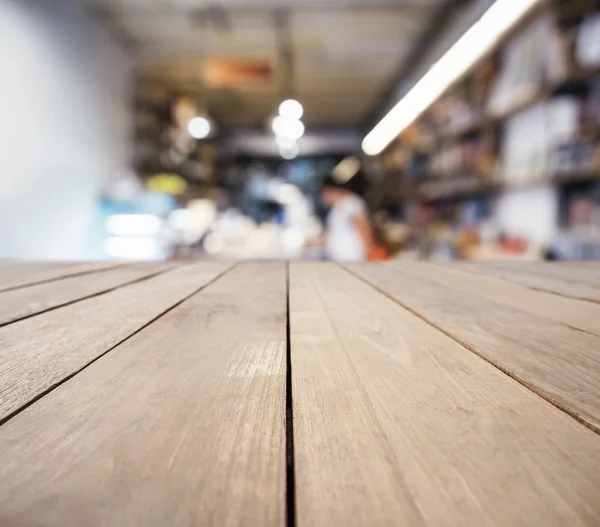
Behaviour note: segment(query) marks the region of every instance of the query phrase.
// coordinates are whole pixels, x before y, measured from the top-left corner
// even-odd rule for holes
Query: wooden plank
[[[595,430],[600,431],[600,337],[561,325],[542,317],[477,296],[402,272],[398,267],[365,264],[347,266],[353,272],[362,277],[466,346],[506,373]]]
[[[125,264],[102,262],[50,262],[46,263],[36,262],[2,262],[0,265],[0,291],[41,283],[64,277],[104,270],[125,265]]]
[[[600,272],[600,261],[571,261],[567,262],[560,262],[564,265],[568,265],[572,266],[589,268],[594,269],[599,272]]]
[[[600,290],[600,268],[596,269],[581,265],[575,268],[573,266],[563,262],[529,262],[497,261],[490,264],[495,267],[520,274],[541,276],[568,283],[579,283],[590,284]]]
[[[290,286],[290,319],[298,527],[342,526],[531,526],[598,525],[600,521],[599,483],[600,437],[400,306],[333,264],[291,263]]]
[[[585,269],[579,269],[575,272],[568,273],[564,271],[563,276],[550,276],[546,273],[542,273],[543,266],[537,271],[530,267],[521,268],[514,264],[510,267],[505,267],[496,262],[489,264],[466,262],[460,262],[451,264],[461,270],[492,277],[523,285],[538,290],[545,291],[564,296],[595,302],[600,302],[600,284],[590,283],[587,279],[592,278],[586,274],[584,279],[578,278]]]
[[[43,283],[0,292],[0,326],[82,299],[93,296],[144,278],[152,276],[171,269],[173,264],[156,264],[141,264],[128,267],[120,267],[103,270],[90,274],[72,276]]]
[[[168,273],[112,291],[101,296],[89,299],[30,318],[0,328],[0,421],[5,418],[107,351],[168,309],[226,270],[230,265],[221,263],[205,264],[182,267]]]
[[[422,262],[412,262],[404,261],[397,263],[391,263],[404,272],[476,295],[482,296],[509,306],[554,320],[574,328],[592,333],[600,336],[600,305],[531,289],[521,285],[493,278],[462,271],[454,266],[445,266]]]
[[[238,526],[283,526],[285,522],[285,430],[286,314],[285,268],[283,263],[241,265],[195,295],[0,427],[0,526],[42,525],[46,527],[82,526],[147,527]]]

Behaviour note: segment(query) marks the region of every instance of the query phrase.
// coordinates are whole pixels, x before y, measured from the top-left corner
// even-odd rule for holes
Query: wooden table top
[[[507,263],[442,265],[412,262],[339,265],[331,263],[280,262],[186,264],[0,263],[0,527],[30,527],[363,526],[600,526],[600,264]]]

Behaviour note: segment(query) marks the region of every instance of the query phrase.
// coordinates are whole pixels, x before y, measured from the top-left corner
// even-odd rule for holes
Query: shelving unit
[[[562,187],[571,183],[600,182],[600,57],[592,64],[578,63],[578,40],[591,12],[600,13],[600,0],[552,0],[544,3],[500,42],[496,50],[477,64],[451,87],[419,120],[406,130],[379,157],[389,195],[384,204],[400,202],[408,206],[460,204],[475,199],[496,199],[508,191],[546,185],[553,186],[560,193]]]

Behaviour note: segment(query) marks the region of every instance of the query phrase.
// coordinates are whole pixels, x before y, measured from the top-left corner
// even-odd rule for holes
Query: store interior
[[[600,0],[216,0],[0,0],[0,51],[3,66],[0,99],[0,259],[35,260],[143,260],[264,259],[357,260],[416,259],[435,261],[472,260],[600,260]]]

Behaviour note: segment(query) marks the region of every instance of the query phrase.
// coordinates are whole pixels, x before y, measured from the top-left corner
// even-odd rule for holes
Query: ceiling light
[[[296,140],[303,136],[305,129],[304,125],[300,120],[278,115],[272,120],[272,128],[274,133],[278,136],[288,139]]]
[[[195,117],[188,122],[188,131],[191,136],[196,139],[203,139],[207,138],[210,134],[212,129],[211,123],[209,119],[205,117]]]
[[[417,83],[376,126],[365,138],[362,143],[363,151],[369,155],[379,154],[393,140],[412,123],[434,102],[442,95],[449,86],[495,46],[504,34],[524,17],[532,8],[544,0],[497,0],[482,16],[449,50]]]
[[[282,102],[279,107],[279,115],[293,119],[299,120],[302,116],[304,111],[303,107],[297,100],[289,99]]]
[[[291,160],[295,159],[298,155],[298,150],[296,146],[296,149],[294,149],[280,150],[280,155],[283,159],[287,160]]]
[[[286,147],[280,147],[279,150],[280,155],[283,159],[290,160],[294,159],[298,156],[299,152],[299,148],[297,144],[296,145],[295,143],[291,145]]]
[[[295,140],[280,136],[276,136],[275,141],[279,149],[287,149],[292,148],[296,145],[296,141]]]

